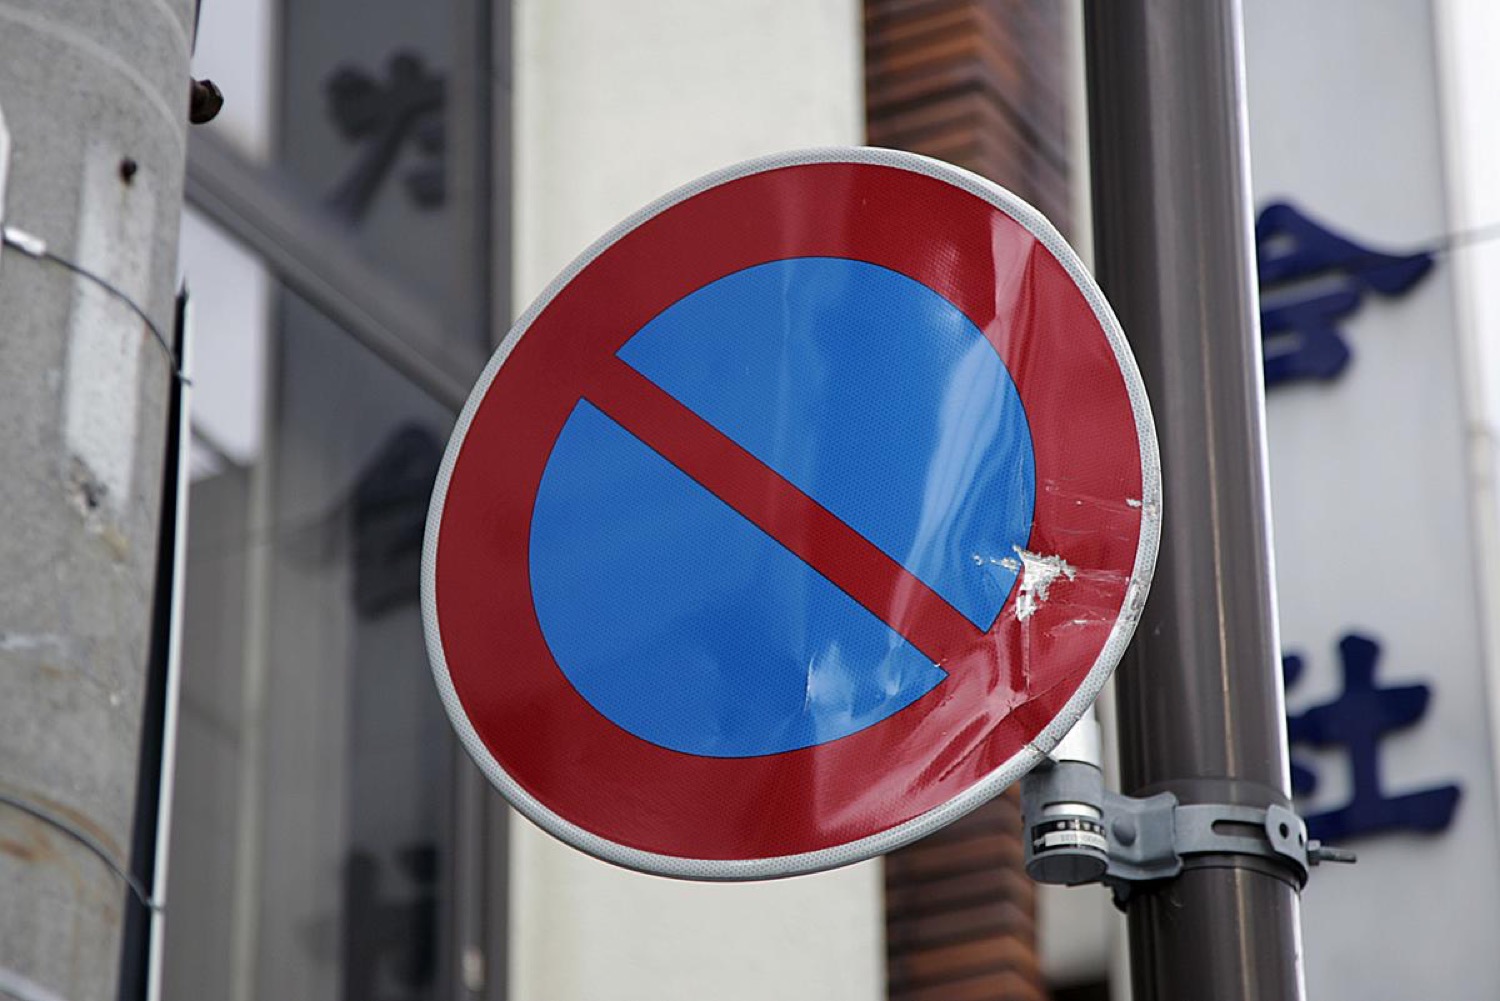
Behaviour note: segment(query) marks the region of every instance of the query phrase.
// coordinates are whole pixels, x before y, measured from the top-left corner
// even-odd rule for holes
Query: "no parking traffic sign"
[[[1159,469],[1149,406],[1117,320],[1077,258],[1036,210],[982,178],[915,154],[839,148],[771,156],[715,173],[644,208],[583,253],[526,311],[487,367],[459,419],[438,477],[424,546],[423,601],[429,652],[443,701],[469,753],[518,810],[560,839],[606,860],[654,873],[705,879],[763,878],[824,869],[869,857],[925,835],[992,797],[1040,761],[1091,703],[1125,648],[1149,586],[1160,522]]]

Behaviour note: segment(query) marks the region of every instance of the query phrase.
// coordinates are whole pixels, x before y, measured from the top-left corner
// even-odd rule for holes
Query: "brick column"
[[[902,149],[939,158],[990,178],[1032,203],[1066,234],[1070,224],[1064,14],[1053,0],[865,0],[867,134],[870,145]],[[889,996],[892,1001],[1042,1001],[1046,998],[1035,946],[1034,886],[1024,874],[1019,799],[1015,788],[958,823],[886,858],[886,890]]]

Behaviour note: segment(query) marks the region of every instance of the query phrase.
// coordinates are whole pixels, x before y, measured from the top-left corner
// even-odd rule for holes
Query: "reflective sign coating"
[[[924,158],[868,149],[798,153],[736,167],[667,197],[607,235],[541,296],[497,353],[458,424],[435,492],[424,562],[424,610],[438,687],[469,752],[521,812],[577,847],[636,869],[701,878],[757,878],[826,868],[893,848],[974,807],[1030,768],[1090,702],[1123,649],[1148,584],[1160,507],[1149,411],[1113,316],[1073,256],[1035,211],[987,182]]]
[[[1016,582],[1012,565],[967,558],[974,552],[1010,552],[1029,541],[1033,491],[1030,437],[1019,398],[996,352],[966,317],[925,286],[888,269],[848,259],[796,258],[762,264],[720,279],[669,307],[626,343],[617,356],[896,561],[982,629],[988,629]],[[530,570],[540,628],[559,667],[591,706],[636,736],[674,750],[709,756],[746,756],[795,750],[847,736],[900,711],[945,677],[933,660],[739,512],[743,499],[713,494],[585,400],[568,419],[544,473],[532,522]]]

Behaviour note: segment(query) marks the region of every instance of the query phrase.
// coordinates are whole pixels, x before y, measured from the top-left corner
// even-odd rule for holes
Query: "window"
[[[226,90],[224,118],[193,133],[181,262],[191,301],[194,401],[182,672],[162,984],[165,999],[339,998],[367,1001],[503,996],[503,813],[455,742],[429,676],[418,603],[418,571],[428,495],[455,412],[488,353],[507,268],[491,206],[508,201],[493,189],[497,113],[491,52],[505,41],[506,5],[474,0],[415,5],[395,0],[204,3],[195,71]]]

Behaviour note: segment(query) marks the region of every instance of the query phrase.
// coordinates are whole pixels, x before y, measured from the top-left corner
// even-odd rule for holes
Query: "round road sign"
[[[937,161],[887,150],[836,148],[766,157],[713,174],[639,211],[586,251],[526,311],[486,368],[458,421],[439,474],[427,527],[422,588],[428,647],[441,697],[468,752],[518,810],[561,840],[632,869],[700,879],[766,878],[823,869],[870,857],[922,836],[986,801],[1040,761],[1091,703],[1126,646],[1150,583],[1161,511],[1154,426],[1138,374],[1116,319],[1079,260],[1037,211],[991,182]]]

